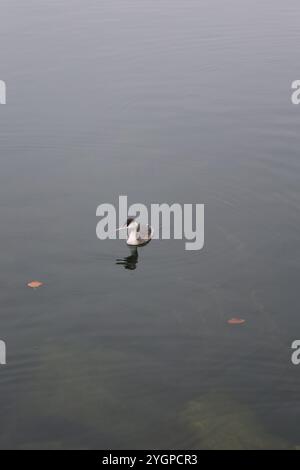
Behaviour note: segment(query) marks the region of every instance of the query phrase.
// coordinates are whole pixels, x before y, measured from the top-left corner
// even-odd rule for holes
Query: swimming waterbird
[[[143,246],[150,242],[153,237],[154,232],[151,226],[147,225],[143,225],[137,222],[134,217],[128,217],[126,224],[116,230],[119,231],[125,229],[127,230],[128,237],[127,238],[127,245],[132,246]]]

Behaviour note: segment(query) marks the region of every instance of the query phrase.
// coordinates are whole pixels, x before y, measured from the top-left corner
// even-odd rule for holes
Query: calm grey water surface
[[[299,294],[299,202],[300,107],[291,105],[291,81],[299,79],[300,9],[299,0],[162,0],[158,2],[147,0],[45,0],[1,0],[0,78],[7,82],[7,106],[0,106],[1,167],[0,178],[0,337],[7,343],[8,365],[0,368],[0,448],[146,448],[295,447],[300,444],[300,368],[291,365],[291,342],[300,337]],[[131,254],[123,241],[100,242],[96,237],[96,207],[103,202],[117,203],[119,194],[127,194],[130,203],[205,203],[205,249],[188,253],[180,241],[154,241],[139,252],[138,260],[125,260]],[[43,281],[46,287],[33,292],[25,286],[32,278]],[[247,321],[242,327],[228,326],[227,319],[239,316]],[[136,270],[124,269],[129,264],[137,261]]]

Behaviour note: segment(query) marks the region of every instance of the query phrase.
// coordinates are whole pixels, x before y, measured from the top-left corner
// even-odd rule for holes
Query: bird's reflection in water
[[[135,247],[130,247],[130,255],[126,257],[121,259],[117,259],[116,262],[117,265],[122,265],[125,269],[130,270],[135,270],[137,266],[138,260],[138,251],[137,247],[133,246]]]

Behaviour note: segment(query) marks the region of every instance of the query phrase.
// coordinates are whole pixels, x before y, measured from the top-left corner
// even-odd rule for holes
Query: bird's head
[[[129,227],[132,223],[133,221],[134,223],[135,217],[129,216],[127,219],[126,223],[126,227]]]
[[[131,216],[130,215],[127,219],[126,223],[124,225],[117,229],[117,231],[123,230],[123,229],[134,228],[134,224],[135,225],[139,226],[138,225],[135,221],[135,217]]]

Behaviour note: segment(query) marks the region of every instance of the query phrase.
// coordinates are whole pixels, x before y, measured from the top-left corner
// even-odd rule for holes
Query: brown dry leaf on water
[[[36,289],[43,286],[43,283],[39,281],[32,281],[27,284],[27,285],[29,288]]]
[[[237,318],[233,318],[229,320],[228,319],[228,324],[235,325],[240,325],[245,323],[245,320],[243,319]]]

